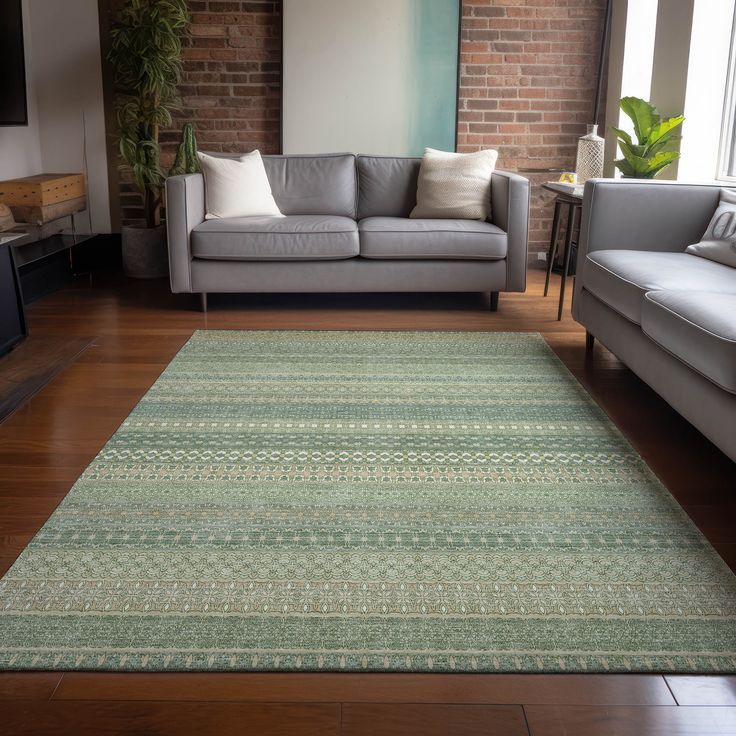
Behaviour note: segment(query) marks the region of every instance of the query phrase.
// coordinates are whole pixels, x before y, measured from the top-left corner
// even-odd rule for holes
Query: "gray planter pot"
[[[169,273],[168,258],[168,252],[165,225],[160,225],[155,228],[128,226],[122,226],[122,252],[123,268],[125,275],[132,278],[149,279],[166,277]]]

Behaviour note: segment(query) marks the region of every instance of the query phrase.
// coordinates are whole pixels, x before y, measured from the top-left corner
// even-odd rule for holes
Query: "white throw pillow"
[[[258,216],[282,216],[272,194],[270,185],[260,153],[256,150],[236,159],[215,157],[202,153],[197,154],[205,180],[206,219]]]
[[[463,154],[444,152],[426,148],[419,172],[417,195],[417,204],[409,216],[413,218],[436,218],[486,220],[491,214],[491,179],[498,155],[498,151],[490,149],[472,153]]]
[[[703,237],[699,243],[688,246],[685,252],[698,256],[729,266],[736,268],[736,189],[722,189],[719,205]]]

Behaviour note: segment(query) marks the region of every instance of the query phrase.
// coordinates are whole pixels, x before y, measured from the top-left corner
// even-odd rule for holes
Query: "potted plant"
[[[185,0],[127,0],[111,32],[111,49],[108,57],[114,68],[117,91],[116,110],[120,156],[124,167],[131,172],[134,181],[143,196],[145,225],[122,227],[123,264],[126,275],[141,278],[166,277],[168,266],[165,228],[160,222],[166,173],[161,163],[160,130],[171,126],[182,69],[182,44],[188,33],[190,17]],[[184,173],[197,168],[193,126],[186,125],[172,173]]]
[[[633,122],[636,144],[628,133],[616,127],[611,128],[616,135],[623,157],[613,162],[626,178],[651,179],[680,157],[680,153],[670,147],[677,138],[673,132],[684,122],[684,116],[678,116],[663,120],[656,108],[650,103],[640,98],[630,96],[621,99],[620,108]]]

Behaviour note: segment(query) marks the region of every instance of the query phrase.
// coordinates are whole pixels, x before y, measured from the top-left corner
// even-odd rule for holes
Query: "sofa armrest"
[[[716,184],[703,184],[663,181],[608,179],[592,179],[585,184],[573,300],[573,316],[577,319],[579,315],[576,306],[578,295],[585,285],[586,256],[593,251],[617,249],[668,252],[683,252],[687,246],[701,239],[719,202],[721,187]]]
[[[506,291],[525,291],[526,283],[530,197],[529,181],[522,176],[504,171],[496,170],[492,176],[492,211],[491,222],[506,232],[508,238]]]
[[[173,293],[192,292],[190,235],[194,228],[205,220],[205,204],[204,181],[202,174],[187,174],[168,178],[166,182],[166,223],[167,227],[171,288]]]

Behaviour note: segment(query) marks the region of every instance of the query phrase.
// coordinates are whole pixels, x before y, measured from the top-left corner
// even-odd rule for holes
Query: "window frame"
[[[736,182],[736,8],[732,24],[731,42],[730,47],[726,88],[724,98],[724,103],[718,161],[718,169],[715,179],[730,182]],[[734,174],[728,173],[731,160],[733,163]]]

